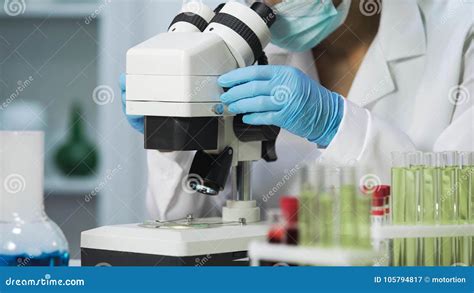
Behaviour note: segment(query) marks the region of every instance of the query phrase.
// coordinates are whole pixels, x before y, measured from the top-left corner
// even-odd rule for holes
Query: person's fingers
[[[269,80],[273,77],[275,66],[248,66],[250,67],[240,68],[232,71],[219,77],[218,83],[221,87],[228,88],[233,87],[240,84],[255,80]]]
[[[279,126],[275,124],[277,112],[265,112],[263,113],[256,113],[248,114],[243,116],[243,122],[247,124],[254,125],[274,125]]]
[[[257,81],[251,81],[234,87],[229,90],[225,93],[221,95],[221,99],[224,104],[229,104],[237,101],[241,99],[249,98],[264,95],[268,96],[271,95],[272,88],[269,81],[261,81],[255,80]]]
[[[134,116],[130,117],[129,115],[129,120],[132,127],[138,131],[143,134],[144,132],[144,117],[142,116]]]
[[[119,83],[121,91],[124,92],[126,91],[126,75],[125,73],[121,73],[119,79]]]
[[[228,106],[228,110],[234,114],[251,113],[265,112],[274,111],[278,111],[282,109],[283,105],[279,103],[275,103],[273,97],[269,96],[259,96],[252,98],[242,99],[233,103]]]

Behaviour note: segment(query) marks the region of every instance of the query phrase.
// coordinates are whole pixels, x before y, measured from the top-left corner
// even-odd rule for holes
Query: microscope
[[[130,49],[127,53],[126,69],[127,101],[127,115],[144,115],[144,149],[163,151],[196,151],[189,171],[188,186],[198,194],[217,197],[231,175],[233,200],[228,200],[222,211],[222,218],[195,218],[191,214],[182,219],[167,221],[157,220],[139,224],[108,226],[82,232],[81,237],[82,265],[197,265],[197,260],[205,260],[205,265],[245,265],[246,251],[250,241],[265,239],[268,226],[260,222],[260,209],[252,199],[251,180],[251,163],[264,158],[268,163],[277,160],[275,145],[280,128],[272,126],[252,126],[243,123],[242,116],[230,114],[220,100],[220,95],[226,90],[218,86],[217,79],[223,74],[235,69],[257,64],[263,65],[268,63],[263,50],[270,41],[271,34],[269,29],[276,19],[275,11],[258,1],[249,7],[237,2],[221,3],[214,11],[199,2],[198,8],[190,1],[173,20],[166,33],[160,34]]]

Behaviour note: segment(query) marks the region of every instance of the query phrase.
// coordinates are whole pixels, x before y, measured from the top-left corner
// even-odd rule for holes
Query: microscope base
[[[82,266],[244,266],[248,265],[247,252],[249,243],[255,240],[265,240],[268,229],[268,225],[261,223],[255,223],[243,226],[239,225],[226,225],[209,228],[176,229],[158,228],[149,228],[141,227],[137,224],[106,226],[82,232],[81,237],[81,260]]]

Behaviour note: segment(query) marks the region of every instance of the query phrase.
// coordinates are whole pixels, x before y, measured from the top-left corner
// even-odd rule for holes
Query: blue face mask
[[[345,20],[349,11],[351,0],[343,0],[336,10],[331,0],[285,0],[281,3],[276,5],[274,8],[277,12],[277,20],[271,29],[272,35],[272,43],[282,48],[292,51],[306,51],[316,46],[338,28]]]

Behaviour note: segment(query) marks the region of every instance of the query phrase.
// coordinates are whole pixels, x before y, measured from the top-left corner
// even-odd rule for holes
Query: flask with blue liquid
[[[49,219],[44,210],[43,197],[44,149],[44,134],[40,132],[22,132],[0,131],[0,266],[67,266],[69,260],[68,245],[63,233],[55,223]]]

